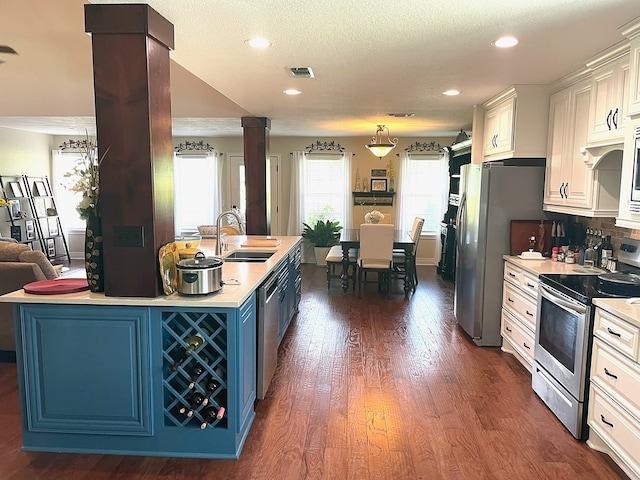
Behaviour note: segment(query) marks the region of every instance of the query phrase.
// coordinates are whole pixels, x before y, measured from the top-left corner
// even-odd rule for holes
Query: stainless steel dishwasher
[[[278,343],[279,309],[279,297],[278,276],[274,271],[262,284],[258,289],[257,344],[257,399],[263,399],[267,391],[277,365]]]

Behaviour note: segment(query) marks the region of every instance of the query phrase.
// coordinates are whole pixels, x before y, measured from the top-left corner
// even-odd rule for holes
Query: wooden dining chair
[[[327,271],[327,288],[330,289],[330,281],[334,278],[342,278],[343,270],[343,256],[342,247],[339,245],[334,245],[329,251],[326,257]],[[349,261],[346,273],[348,279],[352,279],[354,290],[357,276],[357,249],[351,248],[353,249],[349,249]]]
[[[411,264],[413,275],[413,281],[414,285],[418,285],[418,279],[416,265],[416,259],[418,244],[421,237],[421,234],[424,223],[424,219],[420,217],[415,217],[411,230],[409,234],[414,242],[412,249]],[[407,271],[407,258],[405,252],[402,250],[394,250],[393,257],[393,277],[399,279],[404,279]]]
[[[392,271],[393,257],[394,224],[375,224],[365,223],[360,226],[360,245],[358,263],[358,275],[359,291],[362,287],[362,283],[367,283],[367,273],[374,272],[377,274],[377,282],[380,288],[384,287],[385,291],[389,292],[390,280],[390,276]]]

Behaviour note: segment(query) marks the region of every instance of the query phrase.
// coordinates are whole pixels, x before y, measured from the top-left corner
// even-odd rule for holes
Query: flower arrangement
[[[64,177],[72,179],[74,182],[67,186],[70,191],[77,192],[82,194],[82,199],[76,208],[81,218],[85,220],[91,217],[100,216],[99,205],[99,166],[111,147],[107,148],[102,157],[98,158],[96,146],[87,139],[75,142],[71,145],[81,150],[81,158],[76,164],[71,171],[66,173]]]
[[[377,210],[373,210],[373,211],[366,213],[364,218],[367,223],[378,223],[384,218],[384,214]]]
[[[0,207],[5,207],[9,206],[9,204],[4,198],[0,198]]]

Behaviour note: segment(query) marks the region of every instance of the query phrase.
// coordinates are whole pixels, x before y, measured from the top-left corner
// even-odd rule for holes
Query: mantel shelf
[[[377,191],[373,192],[369,191],[370,192],[352,192],[354,201],[354,205],[368,205],[393,206],[393,199],[396,193],[397,192],[381,191]]]

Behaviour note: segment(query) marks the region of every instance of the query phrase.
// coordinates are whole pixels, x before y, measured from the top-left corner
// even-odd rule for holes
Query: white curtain
[[[398,225],[398,230],[403,231],[407,231],[411,228],[412,224],[407,224],[406,218],[407,216],[407,200],[402,194],[405,191],[404,186],[409,184],[408,178],[410,173],[408,168],[409,156],[408,152],[402,152],[400,155],[397,175],[398,181],[398,185],[395,186],[396,190],[401,193],[397,196],[398,206],[398,218],[396,222]]]
[[[345,230],[355,228],[353,225],[353,215],[352,192],[352,166],[354,154],[353,152],[345,152],[343,156],[344,187],[344,202],[343,209],[344,221],[342,224]]]
[[[290,201],[289,215],[287,227],[287,235],[293,236],[297,236],[301,234],[302,224],[305,221],[303,217],[304,213],[304,197],[302,189],[304,182],[304,168],[305,152],[299,151],[291,152],[291,170]]]
[[[214,224],[217,214],[221,211],[222,201],[221,189],[222,181],[222,163],[218,154],[213,151],[206,154],[174,155],[174,206],[174,218],[175,232],[177,236],[196,231],[198,225]]]

